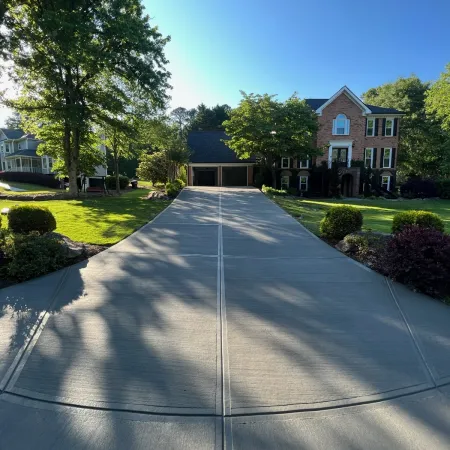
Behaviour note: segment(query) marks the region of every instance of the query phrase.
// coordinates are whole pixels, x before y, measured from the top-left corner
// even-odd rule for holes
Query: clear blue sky
[[[239,102],[241,89],[247,92],[278,94],[282,100],[297,90],[301,97],[327,98],[345,84],[358,95],[367,89],[414,73],[424,80],[435,80],[450,61],[450,34],[448,30],[450,15],[450,0],[444,0],[391,0],[386,2],[355,0],[167,0],[158,1],[144,0],[147,10],[163,34],[171,34],[172,40],[166,50],[173,76],[172,106],[192,107],[203,101],[208,105],[227,103],[234,107]]]
[[[172,74],[172,106],[194,107],[203,102],[211,106],[220,102],[236,106],[240,98],[240,91],[277,94],[283,100],[296,90],[301,97],[329,97],[346,83],[358,96],[369,88],[414,73],[424,80],[435,80],[450,60],[450,35],[448,31],[450,12],[450,0],[391,0],[386,2],[353,0],[143,0],[154,25],[158,25],[162,33],[173,37],[166,50]],[[4,121],[8,111],[0,108],[0,126]]]

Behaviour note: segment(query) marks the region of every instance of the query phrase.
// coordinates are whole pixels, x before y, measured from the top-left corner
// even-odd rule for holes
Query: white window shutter
[[[346,134],[349,135],[350,131],[350,119],[347,119],[346,122]]]
[[[336,119],[333,119],[333,129],[332,134],[335,135],[336,133]]]

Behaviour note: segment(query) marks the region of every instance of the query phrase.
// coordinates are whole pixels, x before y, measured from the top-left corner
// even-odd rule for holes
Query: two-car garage
[[[237,158],[235,153],[228,147],[224,143],[228,137],[223,131],[197,131],[189,133],[188,140],[188,145],[192,153],[188,167],[188,185],[195,186],[219,186],[236,187],[249,186],[253,184],[253,168],[255,164],[254,159],[241,160]]]

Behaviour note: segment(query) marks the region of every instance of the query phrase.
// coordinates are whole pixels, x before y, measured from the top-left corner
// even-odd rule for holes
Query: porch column
[[[44,157],[41,157],[41,165],[42,173],[46,173],[44,171]]]
[[[20,165],[20,171],[22,172],[23,171],[22,164],[22,159],[23,158],[19,157]]]

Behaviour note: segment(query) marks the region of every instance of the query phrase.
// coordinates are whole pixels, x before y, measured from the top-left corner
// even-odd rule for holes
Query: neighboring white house
[[[26,134],[20,129],[8,129],[2,128],[0,131],[0,161],[1,171],[10,172],[27,172],[47,174],[52,174],[53,158],[46,155],[41,156],[37,155],[36,151],[41,141],[31,134]],[[95,175],[86,179],[86,187],[95,186],[102,186],[102,178],[107,175],[107,170],[106,166],[97,166]],[[106,155],[106,147],[102,144],[100,148]]]

